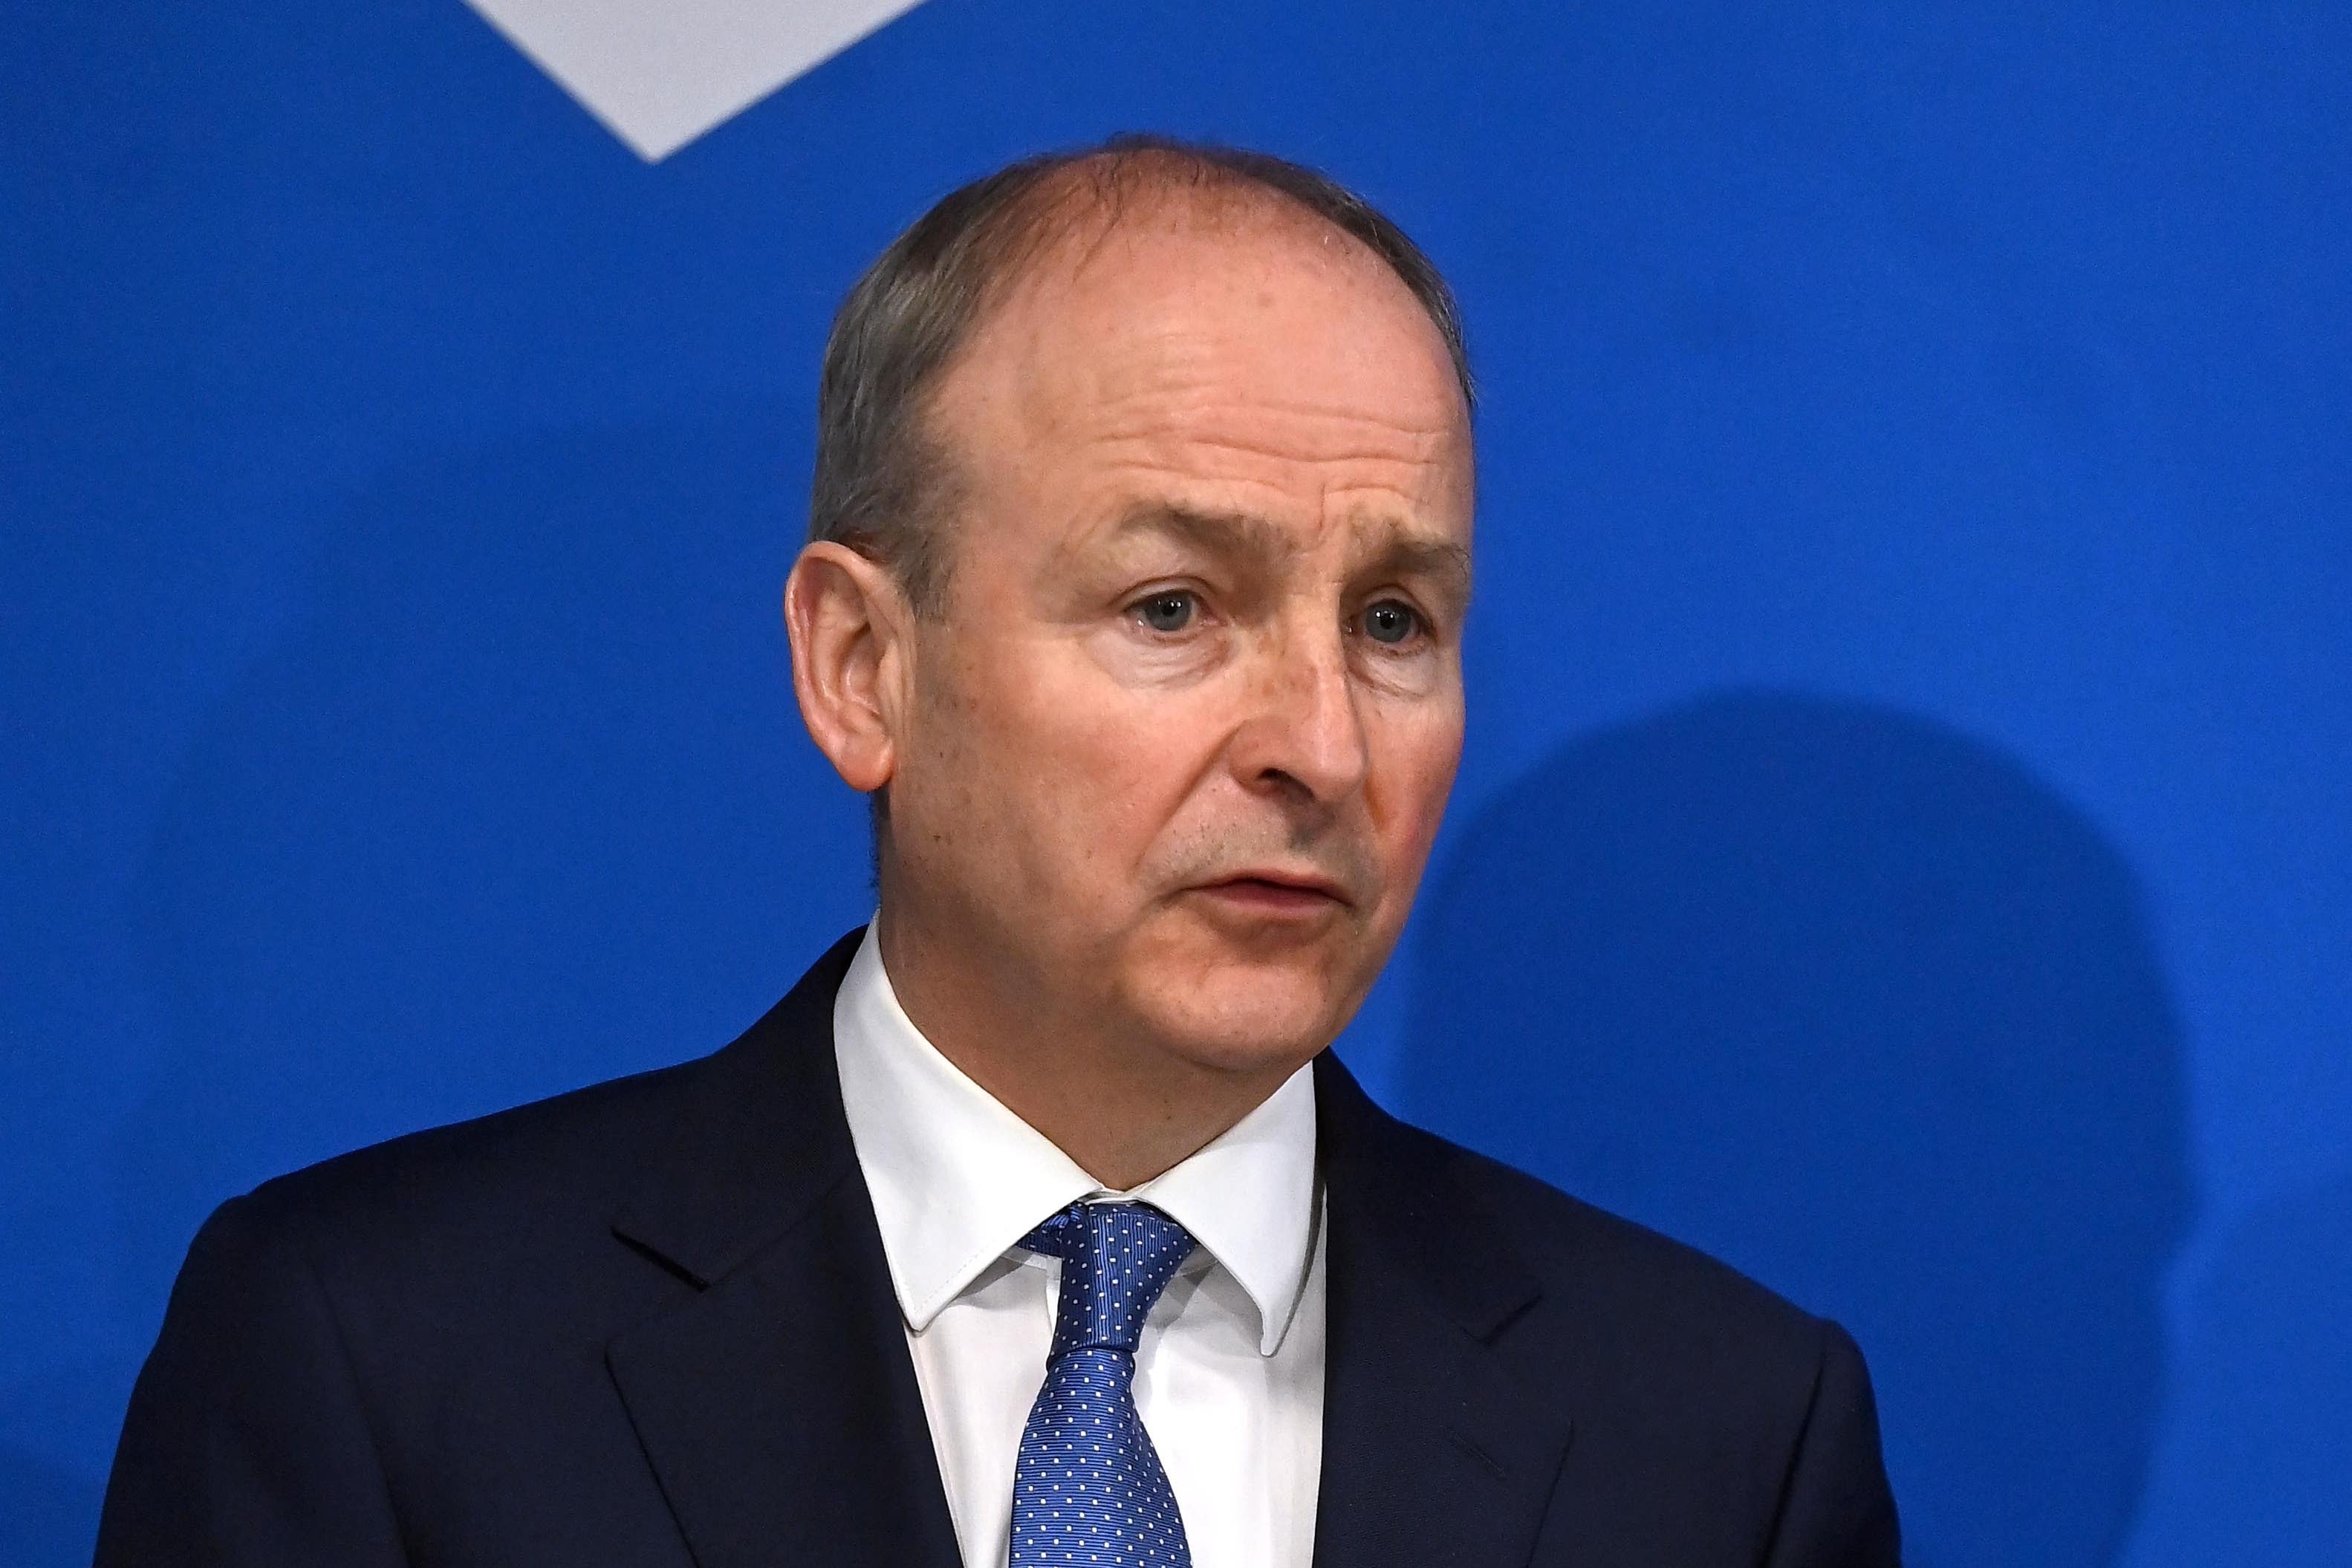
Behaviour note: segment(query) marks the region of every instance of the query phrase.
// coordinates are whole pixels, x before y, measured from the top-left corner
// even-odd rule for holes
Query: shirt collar
[[[1313,1075],[1304,1066],[1240,1122],[1179,1165],[1129,1193],[1111,1193],[939,1052],[903,1013],[882,962],[876,926],[870,925],[836,996],[834,1012],[835,1054],[852,1139],[870,1193],[898,1301],[910,1329],[919,1333],[1043,1218],[1075,1201],[1098,1197],[1146,1200],[1170,1215],[1242,1286],[1260,1313],[1260,1353],[1272,1356],[1285,1335],[1311,1259],[1317,1204]]]

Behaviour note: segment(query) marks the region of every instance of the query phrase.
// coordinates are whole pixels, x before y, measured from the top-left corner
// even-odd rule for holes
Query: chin
[[[1239,963],[1196,970],[1138,988],[1133,1007],[1140,1020],[1173,1052],[1203,1068],[1235,1074],[1296,1069],[1330,1042],[1353,1011],[1356,997],[1336,995],[1327,975],[1280,966]]]

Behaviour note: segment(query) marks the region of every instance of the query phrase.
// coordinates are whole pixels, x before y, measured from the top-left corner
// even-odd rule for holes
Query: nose
[[[1251,695],[1249,715],[1234,735],[1231,766],[1244,787],[1299,805],[1329,806],[1361,788],[1369,767],[1368,745],[1339,627],[1334,625],[1319,635],[1296,629],[1271,642],[1263,652]]]

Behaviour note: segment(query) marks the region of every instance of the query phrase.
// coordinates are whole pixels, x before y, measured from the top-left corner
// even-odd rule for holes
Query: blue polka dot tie
[[[1132,1392],[1136,1348],[1148,1312],[1193,1247],[1192,1238],[1173,1219],[1142,1204],[1078,1204],[1058,1213],[1023,1239],[1023,1247],[1063,1260],[1055,1326],[1044,1382],[1017,1450],[1009,1568],[1191,1568],[1190,1551],[1178,1508],[1160,1460],[1139,1418]]]

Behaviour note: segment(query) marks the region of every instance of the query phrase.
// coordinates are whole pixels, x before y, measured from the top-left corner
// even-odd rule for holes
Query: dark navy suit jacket
[[[831,1003],[856,943],[853,935],[737,1042],[706,1059],[342,1156],[225,1204],[196,1237],[129,1409],[97,1547],[102,1568],[447,1565],[569,1568],[957,1568],[957,1549],[872,1207],[849,1142],[831,1049]],[[1388,1117],[1328,1054],[1318,1065],[1318,1142],[1328,1196],[1328,1361],[1316,1567],[1879,1568],[1897,1562],[1896,1531],[1865,1370],[1850,1338],[1708,1259]]]

